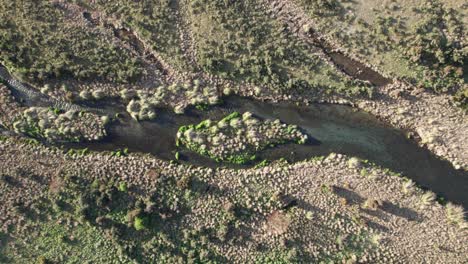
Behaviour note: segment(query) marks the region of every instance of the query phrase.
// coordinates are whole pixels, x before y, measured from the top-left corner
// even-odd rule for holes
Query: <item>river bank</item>
[[[312,49],[320,49],[322,53],[322,58],[331,65],[341,70],[352,78],[369,81],[375,85],[372,99],[355,97],[320,95],[293,95],[293,101],[301,102],[307,100],[351,105],[370,113],[398,128],[411,131],[420,145],[427,148],[440,157],[448,160],[458,169],[468,170],[468,147],[464,142],[464,137],[468,132],[468,117],[467,112],[454,105],[453,98],[446,94],[436,94],[430,91],[412,85],[385,74],[374,65],[366,63],[340,48],[339,44],[329,36],[323,34],[314,27],[314,20],[307,15],[304,10],[292,1],[274,0],[263,3],[266,9],[271,11],[272,16],[283,22],[293,34],[309,43]],[[275,100],[290,100],[291,98],[280,96]]]

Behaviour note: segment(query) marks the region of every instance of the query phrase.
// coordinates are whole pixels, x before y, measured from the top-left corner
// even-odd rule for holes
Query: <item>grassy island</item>
[[[256,152],[275,146],[292,142],[303,144],[307,141],[307,136],[299,130],[297,126],[285,124],[278,120],[262,120],[253,116],[249,111],[242,114],[237,112],[233,112],[219,121],[205,120],[196,125],[189,125],[180,127],[177,136],[177,144],[202,155],[207,156],[218,161],[224,161],[237,164],[244,164],[256,159]]]

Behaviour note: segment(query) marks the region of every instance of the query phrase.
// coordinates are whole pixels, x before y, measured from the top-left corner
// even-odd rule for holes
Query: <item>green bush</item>
[[[147,217],[137,216],[136,216],[134,220],[134,227],[137,231],[141,231],[142,230],[147,229],[148,220]]]
[[[123,192],[127,192],[128,190],[127,183],[125,182],[120,182],[118,188],[119,191]]]

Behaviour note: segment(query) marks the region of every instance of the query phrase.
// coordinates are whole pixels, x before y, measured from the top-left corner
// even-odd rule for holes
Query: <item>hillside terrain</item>
[[[468,204],[468,127],[467,42],[468,4],[460,0],[143,0],[0,0],[0,263],[466,263],[468,259],[468,227],[464,210]]]

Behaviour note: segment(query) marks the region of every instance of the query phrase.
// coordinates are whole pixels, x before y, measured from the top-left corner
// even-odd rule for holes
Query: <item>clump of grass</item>
[[[361,167],[362,163],[359,158],[353,157],[348,160],[348,167],[351,168],[357,169],[357,168]]]
[[[421,205],[422,207],[426,207],[432,205],[435,200],[436,200],[436,196],[433,192],[429,191],[425,192],[420,198]]]
[[[467,226],[465,220],[465,214],[464,209],[463,207],[449,202],[446,206],[446,216],[450,223],[460,226],[462,228],[466,228]]]
[[[320,188],[322,192],[322,193],[326,194],[330,194],[332,192],[333,188],[333,187],[327,184],[322,184],[320,187]]]
[[[366,168],[362,168],[360,171],[360,175],[364,177],[368,176],[369,174],[368,170]]]
[[[115,151],[111,152],[111,156],[121,157],[129,155],[128,154],[128,148],[123,148],[125,149],[118,149]]]
[[[409,179],[403,183],[402,186],[402,190],[404,194],[408,194],[414,190],[415,184],[412,180]]]
[[[125,89],[121,90],[119,94],[120,94],[120,97],[124,100],[129,100],[133,99],[136,95],[137,94],[134,90],[128,89]]]
[[[154,105],[145,100],[138,100],[132,99],[128,104],[126,109],[129,114],[136,120],[151,120],[157,117],[155,110],[154,112]]]
[[[79,93],[80,98],[84,100],[88,100],[92,99],[92,94],[91,92],[87,90],[84,90]]]
[[[105,93],[103,90],[98,89],[93,91],[92,92],[92,97],[96,100],[100,100],[104,98],[106,94]]]

